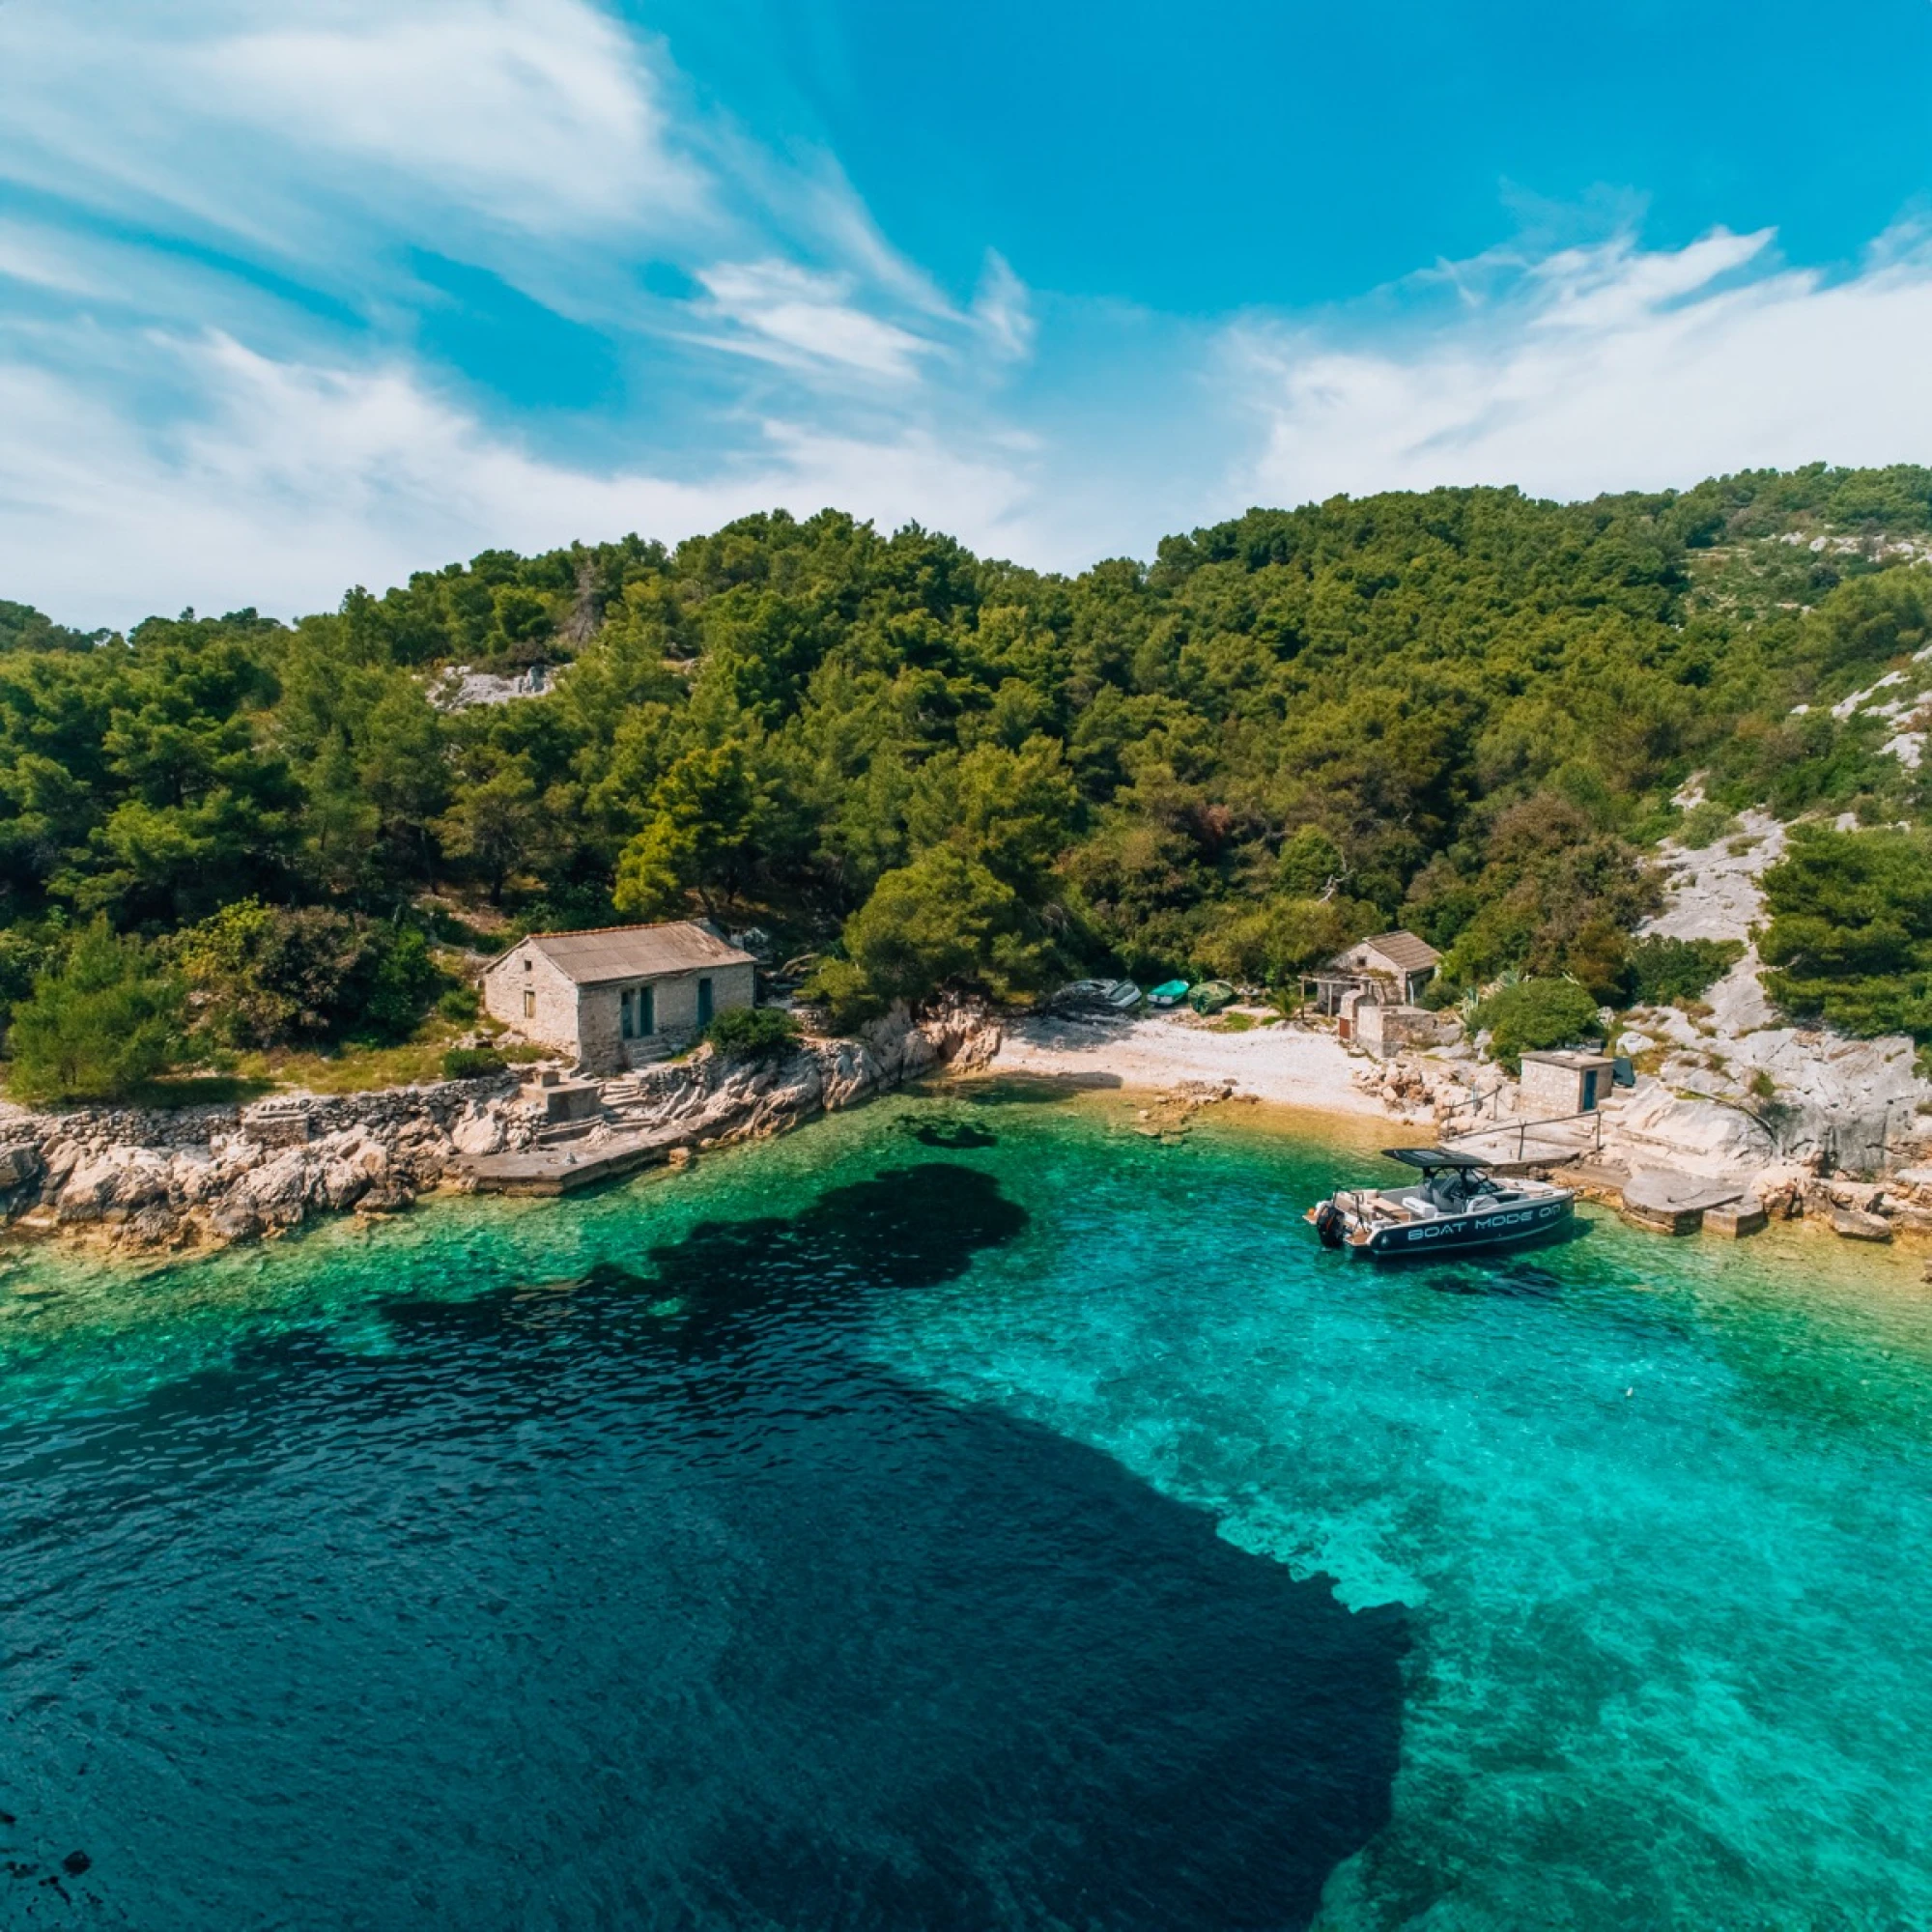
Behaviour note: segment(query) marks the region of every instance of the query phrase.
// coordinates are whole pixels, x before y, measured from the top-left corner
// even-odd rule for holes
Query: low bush
[[[439,998],[436,1004],[436,1010],[441,1017],[459,1023],[476,1020],[480,1012],[480,997],[475,986],[465,983],[449,987]]]
[[[1703,800],[1686,811],[1675,832],[1676,840],[1685,850],[1704,850],[1734,834],[1739,830],[1739,822],[1733,813],[1721,804],[1711,800]]]
[[[402,1039],[413,1030],[441,979],[424,935],[414,927],[396,927],[323,907],[284,908],[243,898],[175,936],[168,944],[173,960],[186,979],[198,1035],[222,1045],[245,1048],[318,1044],[349,1037],[384,1041]]]
[[[800,1028],[790,1013],[776,1008],[749,1008],[729,1009],[718,1015],[707,1028],[705,1037],[720,1053],[742,1059],[777,1059],[794,1050],[801,1037]]]
[[[1476,1025],[1491,1032],[1492,1057],[1515,1072],[1520,1072],[1521,1053],[1571,1046],[1597,1037],[1600,1032],[1596,1004],[1587,990],[1574,981],[1560,979],[1526,979],[1498,989],[1475,1009]]]
[[[486,1078],[505,1070],[507,1064],[502,1055],[492,1048],[472,1048],[457,1047],[445,1050],[441,1059],[441,1070],[443,1079],[455,1081]]]
[[[1653,936],[1632,942],[1625,955],[1626,980],[1632,1004],[1659,1006],[1700,997],[1745,952],[1741,941],[1689,940]]]

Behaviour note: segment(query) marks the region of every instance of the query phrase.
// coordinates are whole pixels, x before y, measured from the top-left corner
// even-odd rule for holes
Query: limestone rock
[[[403,1178],[393,1175],[372,1182],[355,1203],[355,1210],[358,1215],[375,1216],[404,1212],[412,1206],[415,1198],[414,1191]]]
[[[468,1154],[491,1154],[502,1151],[507,1137],[507,1124],[500,1112],[482,1104],[471,1104],[450,1130],[450,1140],[458,1152]]]
[[[1848,1238],[1877,1242],[1889,1241],[1892,1237],[1892,1227],[1883,1216],[1852,1208],[1840,1207],[1833,1211],[1830,1222],[1835,1234]]]
[[[41,1178],[44,1165],[39,1147],[30,1140],[0,1147],[0,1192],[8,1192],[34,1184]]]
[[[235,1192],[235,1198],[246,1206],[266,1228],[286,1229],[298,1225],[305,1216],[315,1177],[313,1160],[306,1146],[291,1146],[246,1175]]]
[[[216,1202],[209,1213],[207,1224],[210,1232],[219,1241],[237,1243],[257,1238],[263,1233],[263,1222],[248,1201],[236,1197]]]

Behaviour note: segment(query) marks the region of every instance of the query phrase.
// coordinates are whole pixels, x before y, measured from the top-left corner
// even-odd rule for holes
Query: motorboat
[[[1554,1233],[1572,1220],[1576,1192],[1533,1178],[1500,1178],[1479,1157],[1440,1147],[1385,1149],[1387,1157],[1416,1172],[1415,1180],[1383,1189],[1339,1190],[1305,1214],[1324,1246],[1380,1259],[1512,1245]]]

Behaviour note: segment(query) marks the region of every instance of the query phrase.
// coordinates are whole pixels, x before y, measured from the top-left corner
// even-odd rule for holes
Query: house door
[[[647,1037],[655,1033],[655,1014],[654,988],[648,984],[637,989],[635,997],[637,1033],[639,1037]]]
[[[633,994],[632,988],[620,989],[620,1035],[623,1039],[630,1039],[635,1037]]]
[[[714,1010],[713,980],[708,978],[699,978],[696,986],[697,1009],[697,1022],[700,1029],[708,1025],[713,1018]]]
[[[1586,1113],[1595,1110],[1598,1105],[1599,1069],[1589,1069],[1583,1072],[1581,1091],[1581,1111]]]

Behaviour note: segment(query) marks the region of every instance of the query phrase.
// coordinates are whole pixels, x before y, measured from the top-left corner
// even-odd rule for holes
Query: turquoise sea
[[[1298,1216],[1311,1199],[1379,1165],[1360,1127],[1222,1109],[1176,1147],[1138,1138],[1125,1098],[1000,1081],[903,1097],[575,1203],[440,1200],[385,1228],[334,1224],[284,1244],[137,1273],[22,1248],[0,1251],[1,1924],[198,1928],[1932,1928],[1932,1299],[1915,1258],[1779,1231],[1744,1244],[1644,1237],[1593,1211],[1577,1238],[1529,1255],[1378,1269],[1321,1251]]]

